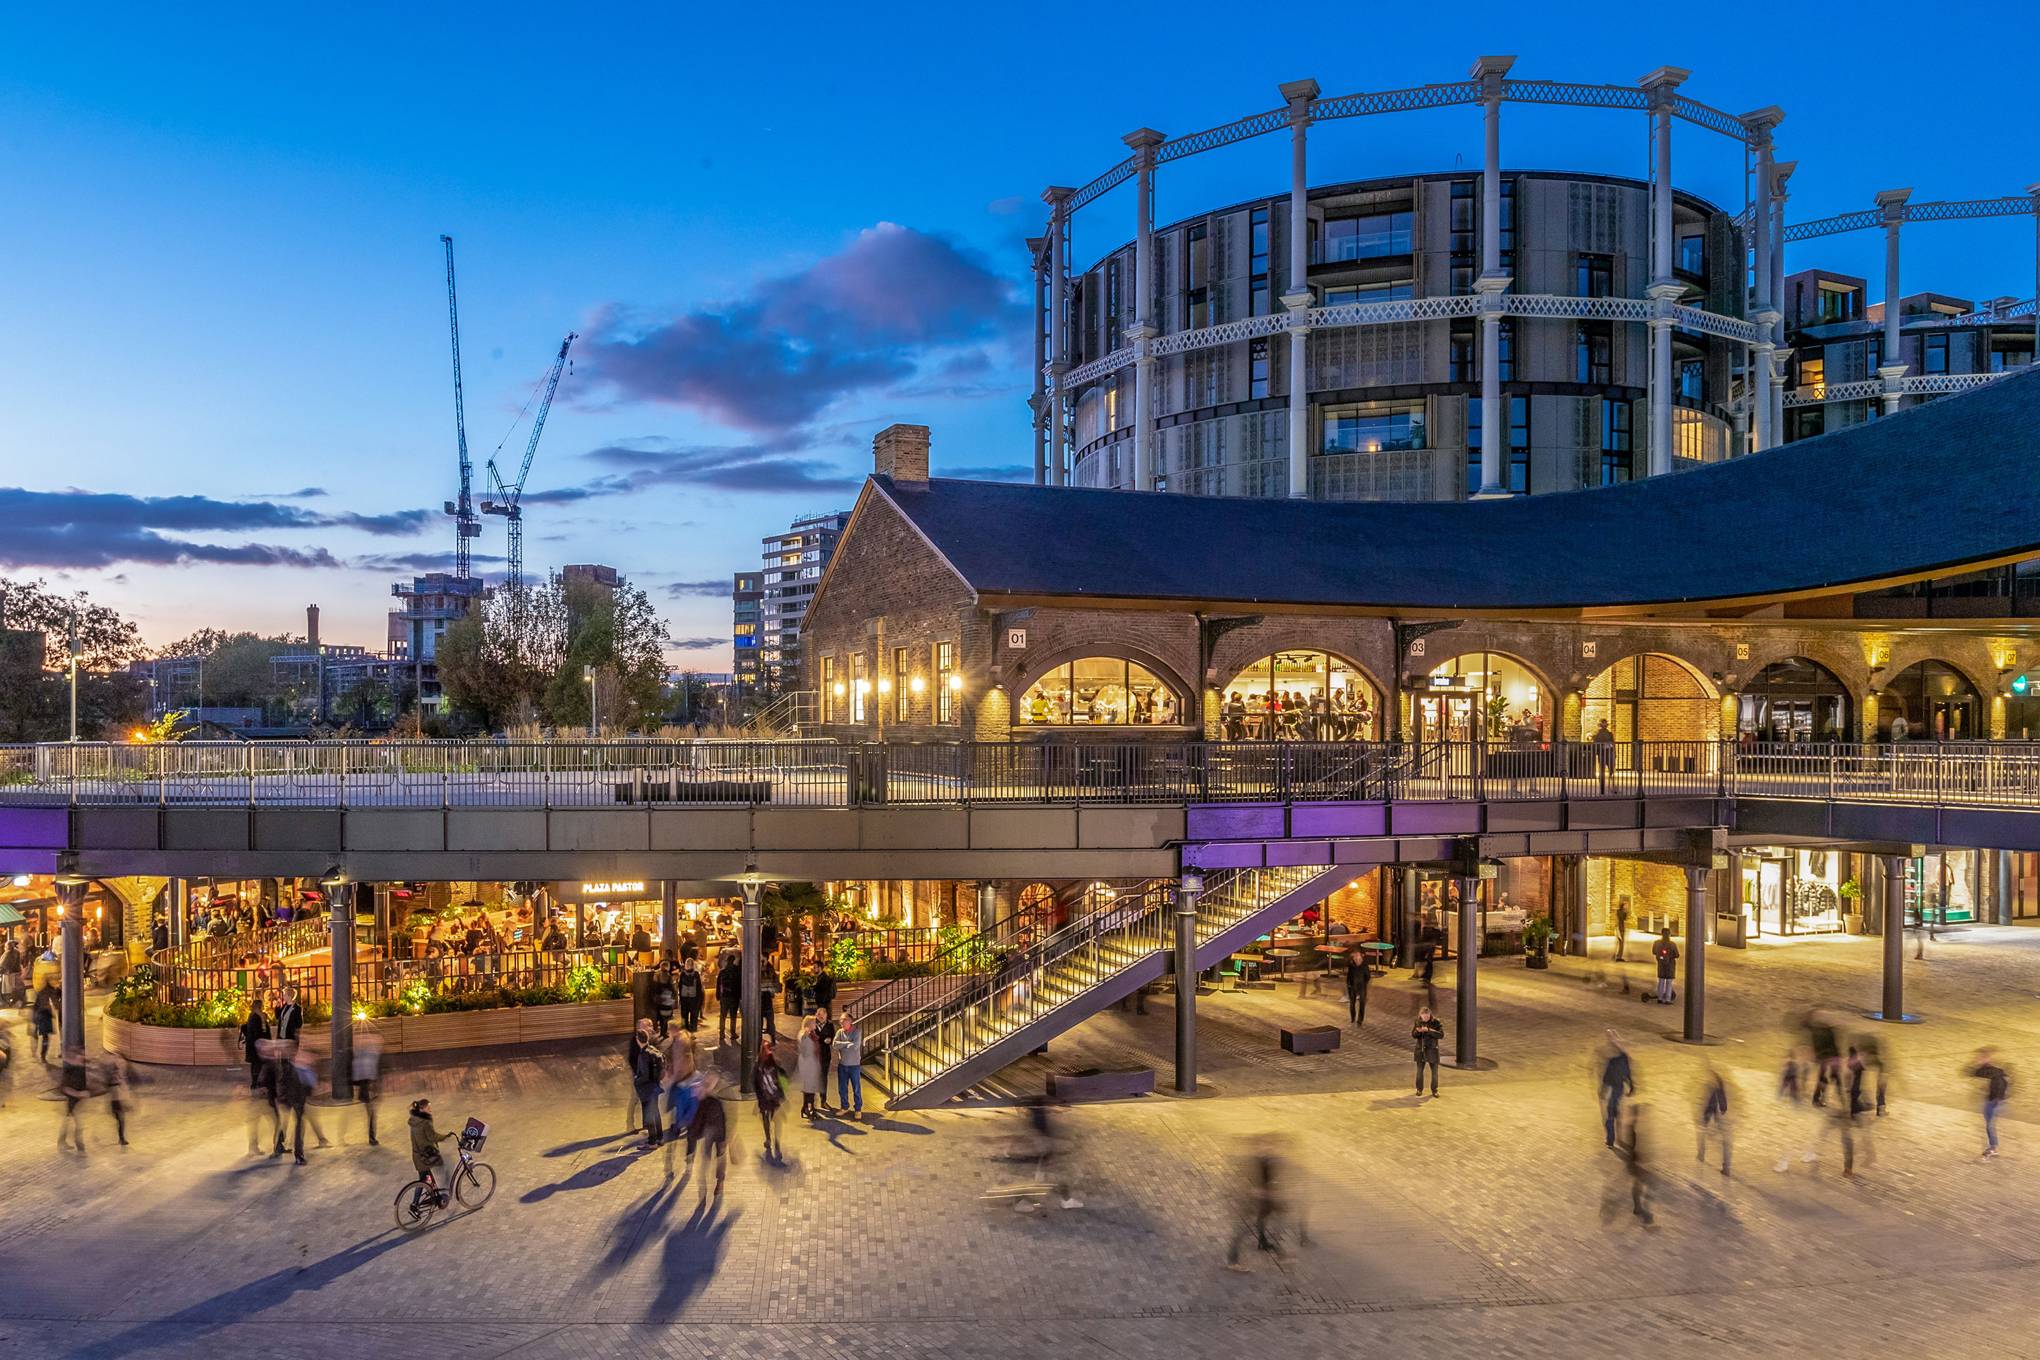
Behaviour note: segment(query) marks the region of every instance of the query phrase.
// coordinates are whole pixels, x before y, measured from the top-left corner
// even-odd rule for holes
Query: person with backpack
[[[682,1028],[688,1034],[693,1034],[700,1024],[705,996],[705,984],[695,959],[691,955],[683,958],[673,978],[673,985]]]
[[[646,1140],[639,1150],[654,1151],[662,1141],[660,1098],[664,1067],[663,1046],[654,1034],[652,1019],[640,1019],[630,1041],[628,1053],[633,1088],[638,1100]]]
[[[1655,998],[1659,1004],[1672,1004],[1674,997],[1674,983],[1680,952],[1678,946],[1672,939],[1670,923],[1666,923],[1661,929],[1660,937],[1652,944],[1652,954],[1656,962],[1657,981]]]
[[[657,1035],[662,1039],[667,1038],[672,1016],[678,1008],[678,995],[673,976],[674,968],[673,962],[669,959],[660,963],[653,974],[651,984],[651,1007]]]
[[[719,1043],[737,1042],[740,1038],[742,993],[741,950],[727,949],[719,957],[716,985],[719,1019]]]

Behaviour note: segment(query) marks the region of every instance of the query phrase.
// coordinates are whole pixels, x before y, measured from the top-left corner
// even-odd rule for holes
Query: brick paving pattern
[[[85,1107],[88,1154],[58,1153],[51,1103],[16,1023],[17,1076],[0,1101],[0,1138],[10,1153],[0,1228],[0,1354],[229,1357],[498,1356],[1187,1356],[1401,1354],[1429,1357],[1635,1354],[2040,1355],[2028,1300],[2040,1281],[2040,1185],[2030,1173],[2040,1105],[2022,1077],[2040,1042],[2040,931],[1976,929],[1948,936],[1908,971],[1909,1001],[1927,1023],[1877,1031],[1894,1060],[1893,1114],[1869,1130],[1876,1161],[1845,1181],[1832,1128],[1772,1094],[1789,1023],[1815,1002],[1860,1010],[1876,1004],[1877,942],[1836,938],[1712,954],[1712,1047],[1675,1044],[1679,1010],[1640,1004],[1605,966],[1562,960],[1547,974],[1495,959],[1481,967],[1484,1073],[1446,1072],[1439,1101],[1410,1098],[1406,1032],[1416,993],[1399,973],[1375,987],[1366,1032],[1320,1058],[1281,1053],[1278,1025],[1341,1018],[1342,998],[1278,990],[1201,1000],[1209,1092],[1071,1111],[1080,1210],[1022,1214],[982,1193],[1025,1173],[1002,1159],[1019,1120],[994,1104],[787,1127],[785,1165],[762,1164],[754,1109],[732,1104],[733,1167],[719,1204],[622,1137],[626,1100],[620,1061],[609,1043],[397,1064],[384,1100],[385,1146],[366,1147],[358,1110],[321,1111],[332,1146],[301,1168],[248,1153],[233,1072],[150,1070],[123,1152],[102,1099]],[[490,1205],[406,1237],[390,1227],[390,1200],[410,1172],[402,1111],[416,1092],[431,1092],[445,1128],[472,1111],[490,1120],[499,1187]],[[1656,1220],[1648,1229],[1632,1218],[1623,1169],[1601,1145],[1590,1054],[1608,1025],[1622,1029],[1636,1057]],[[1241,1154],[1263,1135],[1279,1139],[1307,1239],[1281,1260],[1248,1251],[1249,1274],[1224,1270],[1225,1244],[1242,1217]],[[1166,996],[1144,1015],[1112,1010],[1052,1047],[1053,1067],[1153,1063],[1167,1086],[1172,1013]],[[2000,1161],[1982,1162],[1976,1086],[1960,1065],[1984,1041],[2003,1048],[2017,1079]],[[1736,1174],[1693,1159],[1693,1113],[1702,1063],[1726,1072],[1735,1092]],[[1033,1089],[1044,1064],[1036,1059],[989,1085]]]

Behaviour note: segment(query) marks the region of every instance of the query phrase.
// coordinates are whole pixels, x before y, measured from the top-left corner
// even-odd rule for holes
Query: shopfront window
[[[1550,696],[1533,671],[1509,656],[1486,652],[1464,653],[1438,665],[1427,678],[1427,688],[1412,696],[1414,725],[1421,741],[1485,741],[1491,744],[1535,745],[1550,734]]]
[[[1149,669],[1121,658],[1092,657],[1065,663],[1040,678],[1024,693],[1019,710],[1019,723],[1030,726],[1142,726],[1173,725],[1180,720],[1180,701]]]
[[[1339,453],[1421,450],[1426,447],[1424,406],[1421,402],[1376,402],[1330,407],[1325,411],[1322,452]]]
[[[1856,882],[1849,873],[1851,856],[1835,850],[1755,847],[1740,854],[1740,904],[1756,937],[1835,933],[1845,930],[1845,918],[1860,900],[1853,892]]]
[[[1241,670],[1225,687],[1220,716],[1221,736],[1227,740],[1293,739],[1326,741],[1374,739],[1379,735],[1380,702],[1377,690],[1357,668],[1337,657],[1317,650],[1274,653]]]
[[[1930,659],[1905,668],[1879,696],[1877,717],[1879,740],[1894,740],[1894,719],[1903,715],[1905,740],[1972,740],[1988,734],[1980,730],[1980,697],[1965,676],[1944,663]]]
[[[1663,750],[1644,751],[1642,743],[1716,741],[1720,734],[1720,699],[1708,683],[1680,661],[1668,655],[1652,653],[1624,658],[1596,675],[1586,688],[1582,708],[1581,736],[1591,739],[1605,721],[1618,742],[1628,749],[1621,758],[1626,768],[1628,760],[1651,761],[1694,755],[1691,751],[1670,754]]]
[[[1831,672],[1811,660],[1795,657],[1771,664],[1754,676],[1737,700],[1739,738],[1765,742],[1847,741],[1852,731],[1853,706],[1851,696]]]

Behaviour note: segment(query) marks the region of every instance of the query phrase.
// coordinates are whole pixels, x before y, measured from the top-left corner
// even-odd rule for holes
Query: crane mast
[[[492,456],[487,465],[487,473],[497,497],[481,501],[480,509],[484,513],[500,515],[505,518],[508,544],[508,563],[507,582],[515,600],[523,585],[523,528],[521,498],[550,409],[568,359],[570,346],[578,336],[570,332],[561,344],[545,381],[516,480],[506,486]]]
[[[440,237],[444,251],[453,372],[453,385],[458,451],[459,485],[458,500],[444,503],[445,513],[454,518],[456,525],[456,577],[464,580],[470,577],[470,540],[479,537],[480,525],[472,496],[472,467],[465,436],[461,359],[453,244],[451,236],[443,233]]]

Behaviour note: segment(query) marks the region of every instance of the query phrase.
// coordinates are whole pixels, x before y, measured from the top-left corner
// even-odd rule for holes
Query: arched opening
[[[1533,745],[1551,736],[1554,694],[1533,668],[1511,655],[1487,651],[1466,652],[1441,662],[1425,677],[1425,687],[1412,695],[1412,721],[1419,741],[1483,741],[1496,745]]]
[[[1982,704],[1976,689],[1962,673],[1939,660],[1923,660],[1903,669],[1884,689],[1878,705],[1879,740],[1911,739],[1972,740],[1988,735],[1981,724]],[[1904,728],[1895,727],[1898,719],[1903,717]]]
[[[1275,652],[1244,667],[1225,685],[1220,714],[1220,731],[1225,740],[1301,739],[1318,741],[1374,739],[1379,736],[1382,710],[1380,691],[1359,667],[1333,654],[1312,649]]]
[[[1649,742],[1710,742],[1720,739],[1720,703],[1714,687],[1688,664],[1665,653],[1642,653],[1620,659],[1595,676],[1585,691],[1582,707],[1582,734],[1591,740],[1605,724],[1618,744],[1640,747]]]
[[[1065,662],[1050,669],[1026,689],[1014,718],[1017,726],[1072,727],[1168,726],[1181,722],[1182,699],[1155,673],[1139,663],[1120,657],[1087,657]]]
[[[1850,740],[1854,731],[1854,698],[1830,670],[1804,657],[1791,657],[1769,664],[1755,675],[1737,699],[1737,738],[1765,742],[1836,742]]]

